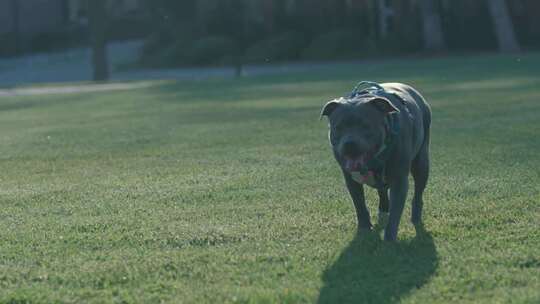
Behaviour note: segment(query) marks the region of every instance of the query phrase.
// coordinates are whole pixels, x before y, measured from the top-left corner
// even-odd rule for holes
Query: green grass
[[[305,303],[540,303],[540,72],[540,54],[519,55],[394,61],[319,70],[313,73],[262,77],[241,80],[185,82],[123,92],[0,98],[0,303]],[[349,91],[357,80],[398,81],[414,84],[428,99],[433,108],[432,172],[425,199],[425,229],[417,235],[409,221],[410,201],[404,214],[397,243],[381,242],[380,232],[365,236],[355,236],[355,213],[326,139],[327,122],[317,120],[321,106],[329,99]],[[375,217],[376,194],[368,190],[368,202]]]

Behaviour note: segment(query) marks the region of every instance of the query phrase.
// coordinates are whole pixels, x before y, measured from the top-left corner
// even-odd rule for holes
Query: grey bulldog
[[[401,216],[403,212],[409,185],[408,177],[410,171],[414,179],[414,196],[412,202],[412,222],[416,225],[421,224],[423,201],[422,196],[429,176],[429,140],[431,117],[430,107],[423,97],[414,89],[408,85],[397,83],[389,83],[379,84],[371,82],[361,82],[349,96],[330,101],[322,109],[321,116],[327,116],[329,120],[329,138],[335,157],[341,168],[356,210],[359,231],[371,229],[370,216],[365,201],[363,184],[367,184],[377,189],[379,197],[379,219],[389,217],[383,238],[388,241],[396,240]]]

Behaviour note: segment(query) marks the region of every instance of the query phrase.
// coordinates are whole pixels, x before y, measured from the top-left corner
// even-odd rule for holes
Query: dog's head
[[[350,99],[341,98],[330,101],[322,108],[321,117],[326,116],[329,120],[329,139],[337,159],[341,166],[348,172],[354,172],[365,166],[383,144],[385,136],[385,116],[392,113],[399,111],[390,101],[381,97],[369,96]]]

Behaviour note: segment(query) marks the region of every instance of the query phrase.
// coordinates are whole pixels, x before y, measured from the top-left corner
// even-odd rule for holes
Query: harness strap
[[[364,95],[368,93],[370,93],[374,95],[379,95],[376,93],[381,92],[385,92],[385,89],[379,84],[375,82],[367,81],[361,81],[355,86],[350,94],[349,98],[354,98],[360,95]]]

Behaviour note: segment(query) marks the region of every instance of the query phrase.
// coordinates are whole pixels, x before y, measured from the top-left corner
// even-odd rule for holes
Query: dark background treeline
[[[244,62],[254,62],[296,60],[326,60],[430,51],[474,51],[497,50],[498,45],[495,20],[489,6],[494,4],[493,0],[395,0],[391,1],[367,0],[207,0],[159,0],[148,2],[148,10],[152,19],[152,32],[144,48],[142,59],[143,63],[154,65],[218,64],[233,61],[239,55]],[[540,43],[540,0],[510,0],[505,3],[518,44],[525,48],[533,48]],[[425,40],[434,38],[426,37],[422,26],[434,16],[439,19],[442,44],[430,49]],[[425,4],[432,5],[432,12],[425,13]]]
[[[122,14],[114,6],[115,1],[109,1],[106,22],[109,41],[135,38],[144,40],[139,64],[150,67],[204,65],[227,65],[241,63],[273,62],[299,60],[320,60],[351,59],[423,52],[450,52],[533,49],[540,45],[540,1],[535,0],[186,0],[145,0],[136,2],[136,8]],[[62,29],[49,33],[41,33],[31,39],[26,48],[20,48],[16,53],[8,39],[13,39],[13,34],[0,37],[0,54],[8,55],[21,52],[50,50],[88,42],[87,23],[66,23]],[[86,16],[84,0],[77,17]],[[60,1],[66,11],[70,8],[71,0]]]

